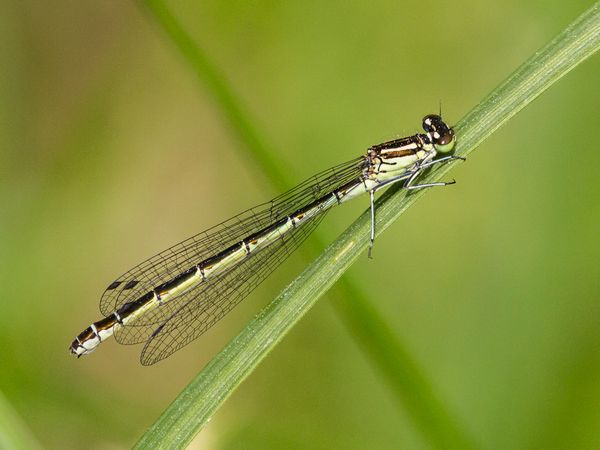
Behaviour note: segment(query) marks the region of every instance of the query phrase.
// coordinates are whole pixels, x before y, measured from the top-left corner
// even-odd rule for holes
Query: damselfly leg
[[[423,171],[425,169],[440,163],[447,163],[454,160],[459,160],[466,161],[467,158],[453,155],[449,155],[435,160],[425,160],[425,162],[417,162],[414,169],[410,172],[387,180],[379,185],[374,189],[370,193],[371,226],[370,241],[368,249],[368,258],[372,259],[372,249],[374,245],[375,233],[375,211],[374,192],[388,185],[404,179],[406,180],[402,188],[409,190],[414,190],[439,186],[445,186],[455,184],[455,180],[447,182],[434,182],[414,185],[413,183]]]

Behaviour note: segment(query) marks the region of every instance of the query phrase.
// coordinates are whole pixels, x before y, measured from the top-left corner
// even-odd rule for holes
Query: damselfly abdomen
[[[374,238],[374,195],[377,190],[402,180],[405,189],[417,189],[450,183],[417,184],[417,180],[427,167],[459,158],[450,154],[456,141],[453,129],[445,124],[439,115],[428,115],[423,120],[424,132],[372,146],[365,155],[321,172],[269,202],[259,205],[184,241],[154,256],[128,271],[108,286],[100,301],[100,309],[105,318],[90,325],[70,344],[70,351],[78,357],[92,352],[102,342],[114,334],[117,341],[123,344],[145,343],[141,356],[142,364],[149,365],[165,358],[198,337],[226,314],[253,290],[307,238],[330,208],[366,193],[370,194],[372,221],[371,244]]]

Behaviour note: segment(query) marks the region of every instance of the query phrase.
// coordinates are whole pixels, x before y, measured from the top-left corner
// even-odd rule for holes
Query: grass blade
[[[258,128],[253,122],[242,106],[238,96],[234,93],[225,76],[219,69],[193,40],[185,30],[162,0],[142,0],[141,2],[152,15],[183,56],[185,60],[191,67],[202,87],[207,89],[213,96],[216,104],[222,111],[227,123],[229,123],[234,134],[256,159],[260,162],[262,170],[270,174],[292,173],[283,164],[281,160],[272,156],[278,154],[266,144],[266,139],[258,132]],[[283,177],[274,176],[273,182],[278,190],[286,189],[289,185],[283,182]]]
[[[5,449],[37,449],[42,448],[34,436],[21,419],[1,392],[0,393],[0,448]]]
[[[345,278],[338,282],[333,293],[337,300],[333,303],[336,311],[367,357],[387,380],[399,406],[407,410],[413,421],[426,439],[437,447],[451,448],[453,442],[459,442],[462,448],[473,447],[467,433],[440,398],[436,398],[432,393],[436,391],[408,350],[398,337],[390,332],[382,334],[382,330],[388,330],[392,328],[377,311],[367,296],[358,294],[359,288],[352,280]],[[281,159],[273,149],[263,144],[264,140],[254,125],[254,121],[245,113],[238,98],[224,76],[185,30],[161,0],[147,0],[143,2],[169,38],[179,50],[199,80],[202,88],[207,88],[213,95],[216,103],[221,109],[225,118],[247,150],[243,156],[262,166],[260,171],[269,173],[269,180],[276,188],[283,190],[294,182],[286,175],[294,172],[282,169]],[[321,250],[326,245],[316,237],[312,239],[312,246]],[[357,315],[356,310],[362,311]]]
[[[370,229],[369,213],[367,210],[222,351],[210,363],[186,388],[138,443],[137,448],[161,446],[184,447],[207,422],[214,413],[287,332],[332,285],[366,248]],[[598,50],[600,43],[600,5],[596,3],[555,39],[536,53],[467,115],[456,127],[458,137],[457,154],[465,155],[471,152],[485,139],[555,82]],[[424,190],[408,193],[392,186],[377,202],[377,234],[382,232],[424,194]],[[424,182],[440,180],[454,164],[447,164],[423,177]]]

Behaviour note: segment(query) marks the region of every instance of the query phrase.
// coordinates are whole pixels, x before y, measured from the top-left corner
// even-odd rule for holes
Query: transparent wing
[[[327,211],[323,213],[313,218],[302,226],[285,233],[280,240],[257,253],[226,273],[204,283],[182,295],[178,302],[179,308],[170,315],[163,324],[153,330],[148,325],[143,331],[149,337],[140,357],[142,365],[151,365],[167,357],[200,336],[223,317],[249,294],[299,246],[321,221]],[[117,334],[117,339],[123,338]]]
[[[130,270],[111,283],[103,294],[100,303],[100,309],[103,315],[107,316],[126,303],[132,301],[209,257],[276,221],[289,215],[301,207],[329,192],[360,176],[365,166],[364,156],[326,170],[306,180],[292,189],[268,202],[247,210],[220,224],[194,236],[148,259]],[[167,319],[172,311],[151,314],[143,321],[136,320],[137,327],[142,328],[146,325],[159,323]],[[125,342],[131,340],[124,337]],[[181,296],[192,294],[185,293]]]

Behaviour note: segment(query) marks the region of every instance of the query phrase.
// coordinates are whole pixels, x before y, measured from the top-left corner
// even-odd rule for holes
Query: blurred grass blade
[[[350,322],[347,327],[354,333],[361,333],[356,338],[364,353],[384,375],[389,383],[392,393],[399,399],[402,407],[422,434],[435,448],[452,449],[462,449],[477,448],[472,439],[463,429],[457,418],[450,414],[434,386],[427,382],[427,378],[418,363],[398,338],[393,328],[391,328],[361,292],[354,292],[352,299],[344,299],[336,292],[334,303],[335,307],[347,309],[339,316],[344,320]],[[344,277],[337,282],[343,282]]]
[[[369,212],[365,212],[333,243],[255,319],[223,350],[206,367],[185,389],[137,444],[137,448],[158,447],[184,447],[207,422],[213,414],[287,332],[332,285],[366,248],[370,229]],[[599,49],[600,41],[600,5],[596,3],[561,34],[533,56],[466,116],[455,128],[459,137],[456,153],[465,156],[515,114],[555,82]],[[377,202],[377,234],[382,232],[419,198],[424,195],[425,190],[409,193],[393,186]],[[454,164],[447,164],[423,177],[423,182],[440,180]]]
[[[206,88],[214,97],[216,104],[223,112],[225,118],[240,141],[261,163],[260,169],[270,174],[294,173],[283,165],[280,158],[273,158],[277,153],[266,144],[266,139],[260,135],[257,127],[245,112],[240,101],[227,81],[225,76],[210,60],[207,56],[180,24],[162,0],[141,0],[141,2],[151,14],[182,54],[186,62],[191,66],[201,85]],[[282,179],[276,177],[274,181],[278,190],[282,190],[289,187]]]
[[[38,449],[42,448],[31,432],[23,422],[11,405],[0,391],[0,449],[10,450],[11,449]]]
[[[389,382],[398,404],[406,409],[418,428],[429,441],[439,447],[449,448],[453,442],[460,442],[462,448],[473,447],[468,436],[441,400],[431,395],[435,390],[406,347],[393,333],[386,333],[384,339],[373,330],[391,330],[390,326],[371,304],[367,296],[356,294],[360,290],[352,280],[342,279],[336,286],[334,307],[367,357],[374,363]],[[261,171],[269,174],[269,180],[279,191],[288,188],[297,180],[291,180],[287,174],[294,172],[282,169],[281,159],[273,149],[266,145],[249,117],[243,110],[239,101],[232,88],[218,69],[188,34],[161,0],[144,0],[145,4],[162,27],[169,38],[181,52],[202,85],[214,95],[216,103],[223,111],[225,117],[248,151],[244,156],[261,165]],[[313,248],[323,249],[326,245],[316,237],[312,239]],[[353,308],[360,310],[362,314],[356,314]],[[413,399],[424,399],[420,403]]]

